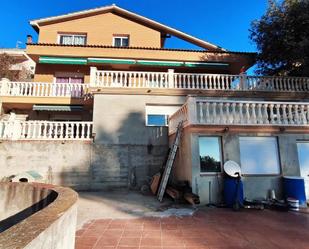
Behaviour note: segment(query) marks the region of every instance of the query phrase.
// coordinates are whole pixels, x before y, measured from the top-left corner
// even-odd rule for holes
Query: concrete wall
[[[0,222],[0,228],[3,228],[9,220],[15,222],[12,226],[6,227],[0,234],[0,248],[7,249],[15,249],[19,248],[30,249],[45,249],[49,248],[58,249],[74,249],[75,245],[75,237],[77,210],[76,201],[77,203],[77,194],[70,189],[49,185],[42,184],[14,183],[0,183],[0,193],[4,191],[8,198],[0,201],[11,199],[5,204],[8,211],[13,203],[13,210],[16,201],[20,201],[24,204],[23,211],[16,214],[5,220]],[[42,206],[39,212],[29,213],[29,206],[35,205],[45,197],[47,192],[49,200],[48,206]],[[53,198],[49,198],[52,194]],[[1,212],[5,211],[2,208]],[[22,212],[24,215],[20,216]]]
[[[159,170],[163,164],[168,150],[168,142],[167,127],[150,127],[145,125],[145,110],[146,104],[174,105],[184,104],[185,98],[183,97],[135,95],[94,95],[94,113],[93,117],[95,138],[95,147],[101,151],[106,151],[110,150],[108,157],[98,153],[93,156],[95,162],[101,163],[102,167],[95,167],[102,171],[106,167],[118,167],[121,172],[129,174],[131,176],[130,172],[136,173],[138,184],[148,179],[147,176],[151,176]]]
[[[192,155],[191,161],[192,173],[192,177],[190,181],[193,191],[200,196],[202,204],[211,202],[216,203],[221,202],[223,197],[223,174],[201,174],[200,171],[199,154],[198,137],[202,135],[216,135],[222,137],[223,151],[223,162],[230,160],[237,162],[241,167],[240,159],[239,136],[275,136],[278,138],[279,156],[281,167],[281,175],[274,175],[244,176],[242,178],[244,186],[244,196],[250,199],[254,199],[267,198],[269,195],[269,190],[274,189],[278,198],[282,198],[282,176],[300,176],[296,142],[298,140],[305,140],[309,141],[309,135],[301,134],[247,134],[243,133],[239,134],[224,133],[218,134],[209,133],[205,132],[193,133],[186,131],[184,136],[184,140],[188,140],[190,136],[191,143],[184,143],[184,148],[181,149],[178,157],[182,158],[191,153]],[[180,176],[182,171],[187,171],[191,164],[179,159],[174,169],[174,175],[176,180],[182,180],[185,178]]]
[[[158,172],[164,163],[168,150],[168,142],[167,127],[145,127],[145,110],[146,104],[158,104],[181,105],[186,100],[182,97],[169,97],[134,95],[94,95],[94,128],[95,138],[94,142],[70,141],[1,141],[0,146],[0,163],[2,167],[0,178],[20,173],[29,170],[34,170],[40,173],[50,183],[73,187],[78,190],[97,190],[117,187],[140,186],[154,174]]]
[[[37,203],[48,196],[52,192],[47,189],[41,189],[35,188],[31,185],[27,184],[0,184],[0,222],[7,218],[20,212],[27,208],[28,208]],[[2,231],[2,227],[0,224],[0,232]],[[31,211],[29,211],[28,214],[31,214]],[[47,199],[46,202],[47,205]]]
[[[168,147],[168,143],[156,144],[120,144],[92,142],[72,141],[63,142],[59,141],[4,141],[0,143],[0,162],[1,166],[0,179],[6,177],[30,170],[34,170],[41,174],[48,184],[49,183],[72,187],[77,190],[100,190],[118,187],[139,186],[147,180],[161,168],[167,153]]]
[[[62,143],[61,141],[2,141],[0,144],[0,161],[1,169],[0,178],[16,174],[30,170],[34,170],[41,174],[47,181],[47,183],[75,187],[78,189],[82,189],[92,183],[91,158],[92,145],[90,142],[74,141],[67,141]]]

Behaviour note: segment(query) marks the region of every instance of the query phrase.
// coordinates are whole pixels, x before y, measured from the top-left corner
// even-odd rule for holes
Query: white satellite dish
[[[224,170],[226,174],[232,177],[236,177],[235,178],[241,175],[241,170],[240,166],[235,162],[230,160],[226,162],[225,162],[224,166]]]

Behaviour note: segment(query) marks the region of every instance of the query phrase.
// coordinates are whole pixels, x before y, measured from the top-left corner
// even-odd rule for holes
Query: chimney
[[[27,35],[27,44],[31,44],[33,42],[33,38],[32,35]]]

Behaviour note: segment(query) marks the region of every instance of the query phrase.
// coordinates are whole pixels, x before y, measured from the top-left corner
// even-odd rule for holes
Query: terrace
[[[212,74],[190,73],[176,73],[172,68],[165,72],[123,71],[113,71],[99,70],[95,67],[91,67],[90,78],[90,83],[58,83],[36,82],[12,82],[3,79],[0,83],[0,96],[6,97],[10,96],[19,97],[54,97],[83,98],[86,93],[99,91],[102,89],[132,89],[184,90],[189,94],[198,90],[208,92],[214,91],[225,92],[236,92],[240,93],[247,92],[288,93],[292,92],[301,93],[308,93],[309,87],[309,78],[301,77],[279,77],[257,76],[249,76],[245,74],[234,75],[226,74]]]
[[[290,129],[309,128],[309,102],[281,102],[259,101],[246,101],[217,99],[193,97],[188,97],[188,99],[184,105],[174,114],[169,118],[169,128],[170,134],[174,133],[180,121],[184,122],[184,126],[206,126],[215,128],[220,127],[227,129],[230,127],[240,127],[244,128],[253,127],[278,129],[282,131],[285,129]]]

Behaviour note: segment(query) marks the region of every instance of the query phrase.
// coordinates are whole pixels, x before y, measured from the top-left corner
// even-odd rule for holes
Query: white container
[[[289,209],[292,211],[299,211],[299,206],[300,208],[299,202],[300,201],[292,198],[287,198],[288,206],[289,204]]]

